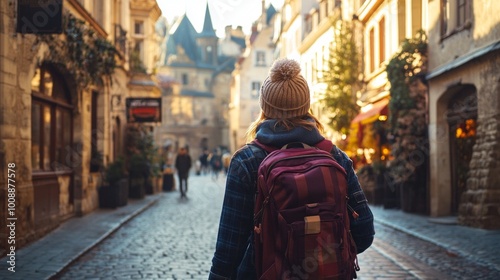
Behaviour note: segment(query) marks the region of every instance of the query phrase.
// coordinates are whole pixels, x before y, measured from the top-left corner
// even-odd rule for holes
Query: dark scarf
[[[283,127],[275,126],[277,120],[273,119],[268,119],[270,120],[266,120],[259,125],[257,129],[256,138],[259,142],[265,145],[277,147],[281,147],[289,143],[296,142],[301,142],[305,143],[309,145],[314,145],[325,139],[319,132],[316,128],[310,129],[310,130],[301,126],[292,128],[291,130],[287,130]],[[312,119],[309,121],[314,122]]]

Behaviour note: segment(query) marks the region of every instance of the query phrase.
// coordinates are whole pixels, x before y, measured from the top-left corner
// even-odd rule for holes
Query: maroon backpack
[[[324,140],[314,147],[299,143],[288,144],[281,149],[275,149],[254,141],[253,143],[269,152],[258,168],[257,193],[254,214],[255,231],[254,236],[256,269],[259,279],[273,280],[280,279],[351,279],[356,278],[357,265],[356,248],[349,229],[349,220],[347,208],[347,189],[346,172],[335,160],[330,152],[334,146],[330,141]]]

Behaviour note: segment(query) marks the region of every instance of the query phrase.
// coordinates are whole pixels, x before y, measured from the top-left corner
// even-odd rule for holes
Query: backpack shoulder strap
[[[331,153],[335,145],[329,140],[325,139],[315,145],[315,147],[319,148],[320,149],[328,152]]]
[[[277,148],[270,146],[264,144],[259,141],[260,140],[255,139],[249,143],[250,145],[259,147],[260,148],[264,150],[268,153],[273,152],[271,151],[277,150]]]

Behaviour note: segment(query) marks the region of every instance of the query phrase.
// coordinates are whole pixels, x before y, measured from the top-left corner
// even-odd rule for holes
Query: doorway
[[[468,85],[460,88],[456,94],[451,98],[448,105],[447,118],[449,127],[451,176],[451,214],[457,215],[462,194],[466,191],[469,168],[469,164],[471,160],[473,151],[473,147],[476,141],[477,113],[477,96],[475,87]]]

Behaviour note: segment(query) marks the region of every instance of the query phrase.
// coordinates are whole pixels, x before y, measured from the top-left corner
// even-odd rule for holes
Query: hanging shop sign
[[[18,0],[17,11],[17,23],[16,32],[26,34],[58,34],[62,33],[62,4],[63,0]]]
[[[161,98],[126,98],[126,106],[127,122],[132,123],[157,122],[161,122]]]

